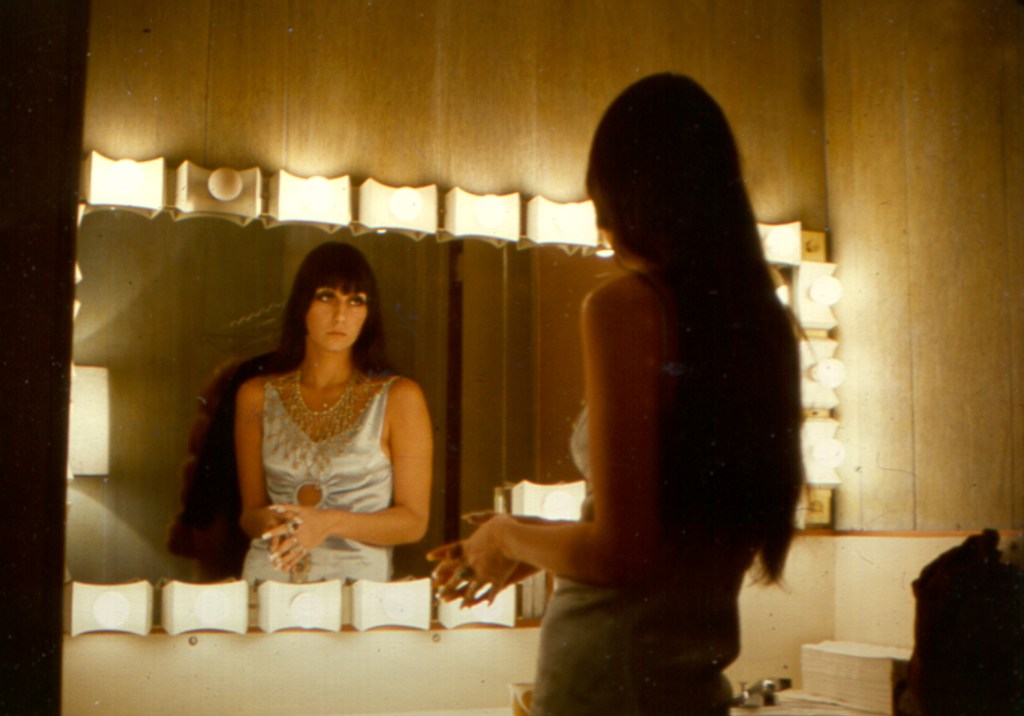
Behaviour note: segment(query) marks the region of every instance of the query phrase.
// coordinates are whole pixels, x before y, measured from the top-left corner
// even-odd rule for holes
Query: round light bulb
[[[226,621],[229,611],[228,601],[224,594],[214,589],[204,589],[194,601],[194,613],[201,624],[208,626],[217,626],[222,624]]]
[[[494,195],[488,195],[481,198],[477,203],[475,209],[475,217],[478,224],[483,228],[492,230],[500,227],[504,221],[508,211],[500,198]]]
[[[801,240],[799,232],[790,227],[777,227],[769,232],[765,240],[765,252],[769,260],[774,259],[787,259],[795,255],[799,256]]]
[[[97,623],[109,629],[116,629],[122,627],[127,621],[131,612],[131,606],[127,598],[118,592],[108,591],[100,595],[93,604],[93,615]]]
[[[423,208],[423,202],[418,192],[406,186],[395,191],[391,196],[389,202],[389,209],[393,216],[402,221],[409,222],[417,218],[420,214]]]
[[[110,175],[111,183],[118,196],[130,196],[135,193],[144,182],[144,173],[142,169],[135,161],[128,159],[122,159],[112,163]]]
[[[827,388],[833,389],[838,387],[844,382],[846,375],[846,369],[844,364],[840,361],[836,359],[827,359],[814,365],[811,370],[811,375],[814,380]]]
[[[294,597],[289,604],[289,613],[295,624],[303,628],[312,628],[322,623],[326,611],[326,607],[322,599],[317,595],[307,592],[302,592]]]
[[[213,198],[222,202],[230,202],[239,197],[243,188],[243,179],[239,172],[230,168],[218,168],[211,173],[207,181],[208,191]]]
[[[822,276],[815,279],[812,283],[809,289],[810,298],[816,303],[823,306],[831,306],[836,304],[840,300],[842,293],[842,285],[839,280],[832,276]]]
[[[845,449],[841,442],[833,438],[827,438],[819,441],[815,443],[811,451],[812,459],[819,465],[826,468],[833,469],[837,468],[845,461]]]
[[[331,207],[333,200],[330,183],[326,178],[317,176],[306,179],[301,196],[301,202],[305,209],[315,212],[319,212]]]

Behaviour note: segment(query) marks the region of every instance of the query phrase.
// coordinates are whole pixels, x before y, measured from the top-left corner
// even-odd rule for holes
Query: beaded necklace
[[[307,404],[301,393],[301,371],[297,371],[282,380],[278,385],[279,392],[286,409],[294,422],[313,442],[318,443],[348,430],[356,423],[362,412],[362,406],[357,405],[357,387],[367,380],[358,370],[347,380],[340,396],[333,405],[322,410],[313,410]]]

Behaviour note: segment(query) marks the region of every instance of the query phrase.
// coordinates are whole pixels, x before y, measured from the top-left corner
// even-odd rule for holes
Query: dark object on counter
[[[921,716],[1019,716],[1024,713],[1024,569],[1002,562],[997,531],[987,529],[978,535],[971,536],[961,545],[946,552],[924,568],[919,578],[912,583],[916,601],[915,644],[909,668],[909,688]]]

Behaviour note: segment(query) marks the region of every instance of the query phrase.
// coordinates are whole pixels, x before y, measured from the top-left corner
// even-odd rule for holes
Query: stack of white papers
[[[888,714],[893,712],[893,687],[905,675],[907,663],[911,655],[911,650],[906,648],[872,645],[853,642],[826,641],[816,644],[803,645],[801,649],[801,663],[803,690],[808,693],[827,698],[870,712]]]

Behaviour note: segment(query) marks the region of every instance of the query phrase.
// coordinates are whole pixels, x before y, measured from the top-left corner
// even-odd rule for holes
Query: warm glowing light
[[[93,150],[87,157],[83,165],[81,193],[86,206],[79,209],[83,212],[90,207],[115,207],[133,211],[151,217],[160,212],[164,204],[164,159],[160,158],[139,162],[129,159],[110,159]]]
[[[814,280],[809,288],[809,294],[812,300],[823,306],[832,306],[839,302],[842,295],[842,285],[840,281],[833,276],[820,276]]]
[[[414,189],[407,187],[403,187],[396,190],[391,196],[389,202],[389,209],[393,216],[403,222],[411,222],[418,218],[423,209],[423,203],[421,198],[418,193]]]
[[[765,257],[769,262],[795,265],[801,261],[802,239],[802,227],[801,222],[791,222],[791,223],[772,225],[758,223],[758,230],[762,240],[762,245]]]
[[[538,244],[550,244],[596,248],[600,246],[594,206],[592,201],[563,204],[556,203],[538,195],[529,201],[527,215],[527,239]]]

